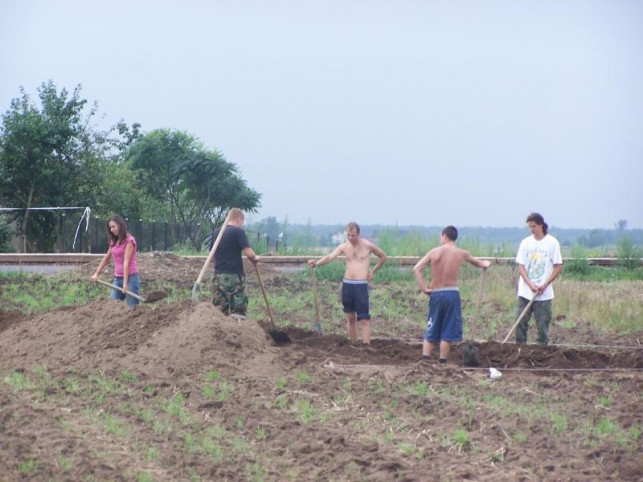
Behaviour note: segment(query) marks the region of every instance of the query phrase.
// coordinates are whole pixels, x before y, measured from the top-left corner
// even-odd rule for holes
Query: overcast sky
[[[37,86],[51,78],[58,88],[82,85],[81,97],[98,103],[106,126],[121,120],[141,123],[144,131],[160,128],[178,129],[197,136],[208,148],[219,150],[240,169],[243,178],[262,195],[262,208],[251,220],[271,216],[294,223],[333,224],[354,220],[363,224],[487,226],[501,227],[522,226],[530,211],[540,211],[552,227],[611,228],[621,218],[633,229],[643,226],[643,0],[461,1],[402,0],[178,1],[1,0],[0,5],[0,112],[5,113],[22,86],[35,97]]]

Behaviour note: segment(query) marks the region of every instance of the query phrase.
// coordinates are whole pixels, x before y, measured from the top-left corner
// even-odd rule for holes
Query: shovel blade
[[[317,333],[321,335],[323,335],[323,331],[321,323],[318,319],[314,324],[314,328]]]
[[[291,342],[292,341],[288,334],[282,331],[274,329],[269,329],[268,333],[276,344],[286,344]]]
[[[167,292],[163,291],[155,291],[151,293],[145,298],[144,304],[145,303],[153,303],[160,300],[164,299],[168,296]]]
[[[463,358],[463,365],[470,367],[476,367],[480,366],[480,359],[479,348],[475,346],[473,342],[468,342],[464,347],[462,352]]]

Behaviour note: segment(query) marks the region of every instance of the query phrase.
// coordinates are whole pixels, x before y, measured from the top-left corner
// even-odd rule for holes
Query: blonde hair
[[[238,208],[231,208],[229,212],[229,220],[244,220],[245,216],[242,210]]]

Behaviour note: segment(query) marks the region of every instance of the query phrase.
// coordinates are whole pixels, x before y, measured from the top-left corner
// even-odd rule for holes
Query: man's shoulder
[[[522,249],[530,245],[536,241],[532,234],[522,239],[519,246],[519,249]]]
[[[558,240],[553,236],[547,233],[546,238],[550,244],[554,246],[556,249],[560,250],[560,244]]]
[[[236,235],[246,234],[243,228],[236,226],[228,226],[225,230]]]
[[[377,245],[374,242],[367,239],[362,238],[361,237],[360,242],[361,245],[366,247],[371,250],[376,249],[378,249]]]

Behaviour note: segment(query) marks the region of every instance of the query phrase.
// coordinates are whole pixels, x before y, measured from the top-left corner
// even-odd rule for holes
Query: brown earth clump
[[[239,321],[225,316],[209,302],[160,302],[129,309],[125,304],[102,298],[80,307],[63,308],[32,316],[0,311],[0,480],[372,480],[376,481],[469,480],[641,480],[643,455],[640,444],[643,360],[637,334],[599,338],[604,347],[514,345],[488,341],[480,344],[481,369],[462,367],[462,345],[454,346],[447,367],[439,366],[436,359],[420,361],[421,339],[374,338],[372,346],[349,342],[344,336],[319,334],[293,326],[281,327],[294,342],[278,347],[256,320]],[[144,279],[192,288],[204,259],[188,260],[165,253],[151,254],[140,257]],[[270,290],[277,290],[283,278],[277,274],[268,277]],[[503,373],[499,379],[490,379],[489,366]],[[37,389],[19,377],[41,381]],[[587,333],[585,341],[599,340],[598,335]],[[457,432],[464,432],[467,439],[457,439]],[[95,267],[84,267],[89,276]]]

